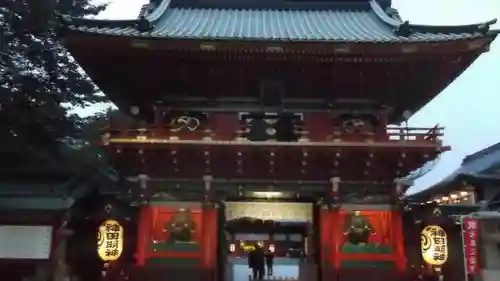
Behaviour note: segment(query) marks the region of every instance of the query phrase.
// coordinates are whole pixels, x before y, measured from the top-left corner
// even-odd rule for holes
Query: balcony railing
[[[435,141],[439,140],[439,138],[443,136],[443,132],[444,128],[437,125],[431,128],[419,127],[396,127],[390,126],[386,128],[388,136],[390,140],[401,140],[405,141],[410,140],[416,140]]]
[[[377,132],[361,133],[329,132],[324,132],[323,137],[318,137],[317,132],[314,139],[308,138],[309,132],[301,129],[295,131],[299,136],[296,142],[306,143],[308,142],[359,143],[397,143],[432,144],[441,145],[442,132],[444,128],[436,126],[431,128],[415,127],[402,127],[390,126]],[[190,130],[171,129],[166,126],[147,126],[142,127],[138,124],[127,126],[107,126],[102,130],[107,139],[119,140],[134,139],[138,141],[143,140],[156,140],[187,141],[191,140],[196,141],[246,141],[243,136],[244,131],[238,126],[233,130],[223,128]]]

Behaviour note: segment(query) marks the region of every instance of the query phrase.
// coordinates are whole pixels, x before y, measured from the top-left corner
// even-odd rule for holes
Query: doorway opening
[[[314,263],[315,259],[311,257],[313,218],[313,203],[308,203],[240,201],[236,202],[224,202],[225,215],[224,232],[225,240],[220,248],[226,248],[225,267],[225,281],[247,281],[253,279],[254,272],[250,267],[250,260],[256,261],[257,267],[263,266],[264,280],[299,280],[306,266]],[[267,262],[272,260],[272,265],[269,269]],[[260,258],[254,258],[257,252]],[[256,251],[256,247],[261,249]]]

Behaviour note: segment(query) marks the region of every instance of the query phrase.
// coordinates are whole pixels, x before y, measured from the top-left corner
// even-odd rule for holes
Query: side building
[[[97,254],[96,238],[96,228],[103,220],[103,214],[111,216],[125,226],[136,221],[134,209],[117,196],[118,178],[110,172],[93,169],[77,171],[62,168],[45,168],[35,169],[0,169],[0,271],[3,280],[17,281],[26,280],[69,280],[75,278],[82,280],[96,280],[101,276],[100,266],[93,266],[101,261]],[[121,253],[124,259],[133,259],[132,254],[128,254],[126,250]],[[134,237],[134,232],[130,231],[126,235]],[[134,248],[136,245],[128,245],[125,249]],[[135,243],[135,239],[131,239],[130,242]]]
[[[444,268],[456,274],[457,278],[465,276],[467,271],[469,278],[480,278],[480,280],[497,280],[500,272],[500,142],[464,158],[461,166],[441,181],[425,190],[408,196],[411,220],[426,225],[438,221],[447,226],[449,241],[449,258],[448,265]],[[474,226],[477,222],[477,230],[471,230],[467,222],[472,221]]]
[[[500,191],[500,142],[489,147],[479,151],[464,158],[461,166],[441,181],[430,187],[417,193],[408,196],[409,201],[429,204],[434,203],[441,205],[474,205],[484,201],[497,201]]]

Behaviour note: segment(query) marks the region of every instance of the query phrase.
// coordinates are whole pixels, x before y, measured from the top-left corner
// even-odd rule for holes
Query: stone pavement
[[[266,276],[265,280],[297,280],[299,273],[299,259],[283,258],[276,258],[274,263],[273,272],[273,276]],[[252,270],[248,268],[248,264],[246,258],[237,258],[230,261],[233,265],[233,281],[248,281]]]

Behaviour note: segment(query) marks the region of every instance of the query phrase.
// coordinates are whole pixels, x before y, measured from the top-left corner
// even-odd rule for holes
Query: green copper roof
[[[384,9],[374,0],[363,5],[347,6],[324,5],[320,8],[308,9],[268,9],[250,8],[246,9],[185,7],[177,5],[168,0],[164,0],[149,12],[143,12],[141,19],[134,21],[108,21],[98,20],[66,19],[69,28],[78,31],[117,36],[126,36],[180,39],[225,40],[246,40],[251,41],[262,40],[285,41],[370,42],[430,42],[468,39],[480,37],[490,34],[489,27],[494,21],[482,24],[461,26],[441,26],[441,27],[414,25],[402,21],[393,9]]]

